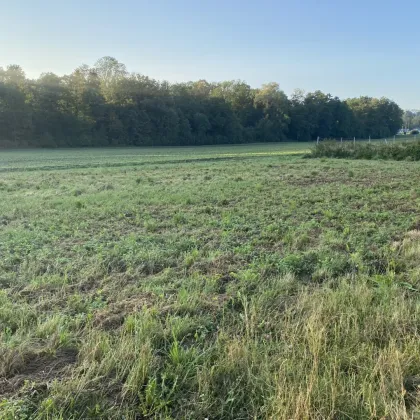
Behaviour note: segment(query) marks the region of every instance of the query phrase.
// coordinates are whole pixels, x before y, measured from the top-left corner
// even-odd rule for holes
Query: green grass
[[[173,419],[323,419],[418,418],[420,414],[420,299],[420,162],[302,159],[308,145],[260,145],[171,149],[119,149],[1,152],[0,158],[0,419],[127,419],[142,418]]]
[[[261,156],[278,155],[301,154],[310,150],[311,143],[266,143],[251,145],[230,145],[187,147],[123,148],[102,148],[55,150],[38,149],[26,150],[8,150],[0,152],[0,172],[19,170],[37,170],[42,169],[46,170],[78,168],[109,167],[140,166],[154,162],[159,164],[195,160],[231,159]]]

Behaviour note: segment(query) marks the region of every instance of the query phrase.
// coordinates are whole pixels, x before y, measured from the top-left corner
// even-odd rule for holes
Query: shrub
[[[308,157],[312,157],[316,158],[321,157],[355,159],[373,159],[396,160],[411,160],[416,161],[420,160],[420,141],[412,141],[403,143],[386,142],[369,143],[365,142],[351,143],[325,142],[319,144],[313,149]]]

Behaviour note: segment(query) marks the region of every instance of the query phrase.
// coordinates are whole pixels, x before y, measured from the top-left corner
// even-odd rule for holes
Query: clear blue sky
[[[288,95],[295,87],[310,91],[318,89],[344,98],[363,95],[391,97],[404,108],[420,108],[420,62],[419,33],[420,1],[340,0],[260,0],[256,1],[244,0],[69,0],[0,0],[1,19],[0,34],[0,66],[19,63],[30,77],[37,77],[41,72],[52,71],[60,75],[70,72],[82,63],[91,64],[104,55],[111,55],[127,65],[128,70],[171,81],[184,81],[204,78],[210,81],[241,79],[256,87],[266,82],[276,81]]]

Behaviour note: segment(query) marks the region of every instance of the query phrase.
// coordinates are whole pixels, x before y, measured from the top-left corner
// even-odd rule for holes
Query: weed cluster
[[[342,143],[334,141],[326,141],[320,143],[311,150],[309,157],[325,157],[334,158],[357,159],[368,159],[401,160],[416,161],[420,160],[420,141],[394,142],[391,141],[387,142],[382,141],[369,143],[367,142],[348,142]]]

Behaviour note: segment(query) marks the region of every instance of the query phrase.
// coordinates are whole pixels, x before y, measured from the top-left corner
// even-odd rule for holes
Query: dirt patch
[[[218,285],[218,291],[221,295],[222,294],[226,293],[226,289],[228,284],[235,281],[237,279],[230,274],[225,274],[219,278],[217,283]]]
[[[22,387],[26,381],[33,382],[38,384],[45,385],[54,380],[62,378],[68,373],[70,366],[76,362],[78,353],[76,349],[71,348],[59,349],[55,354],[45,353],[9,354],[10,363],[6,372],[2,372],[2,376],[0,376],[0,396],[5,397],[14,393]]]
[[[172,304],[174,305],[167,305],[159,309],[159,315],[163,320],[168,316],[176,315],[179,316],[199,316],[205,314],[207,315],[212,314],[215,316],[219,315],[223,306],[224,306],[231,300],[231,296],[225,293],[223,294],[212,295],[211,297],[203,295],[200,304],[192,306],[182,305]]]
[[[123,324],[124,320],[127,315],[141,311],[145,307],[151,307],[154,301],[153,295],[150,293],[147,293],[139,295],[123,300],[110,303],[107,307],[97,311],[95,314],[93,322],[95,326],[104,329],[109,330],[117,328]]]
[[[321,175],[307,177],[303,177],[284,179],[287,184],[292,186],[307,187],[319,186],[332,184],[347,185],[351,185],[365,187],[374,187],[382,184],[374,177],[357,177],[359,176],[351,177],[342,173],[334,173],[330,172],[327,176],[319,176]]]
[[[420,401],[420,376],[411,376],[405,378],[403,384],[405,392],[404,399],[405,399],[405,403],[408,408],[417,405]]]
[[[246,262],[240,257],[231,253],[225,253],[227,254],[220,255],[211,261],[199,261],[193,264],[190,270],[191,272],[198,271],[204,274],[209,275],[214,275],[222,273],[229,273],[235,270],[238,264],[242,264]]]

